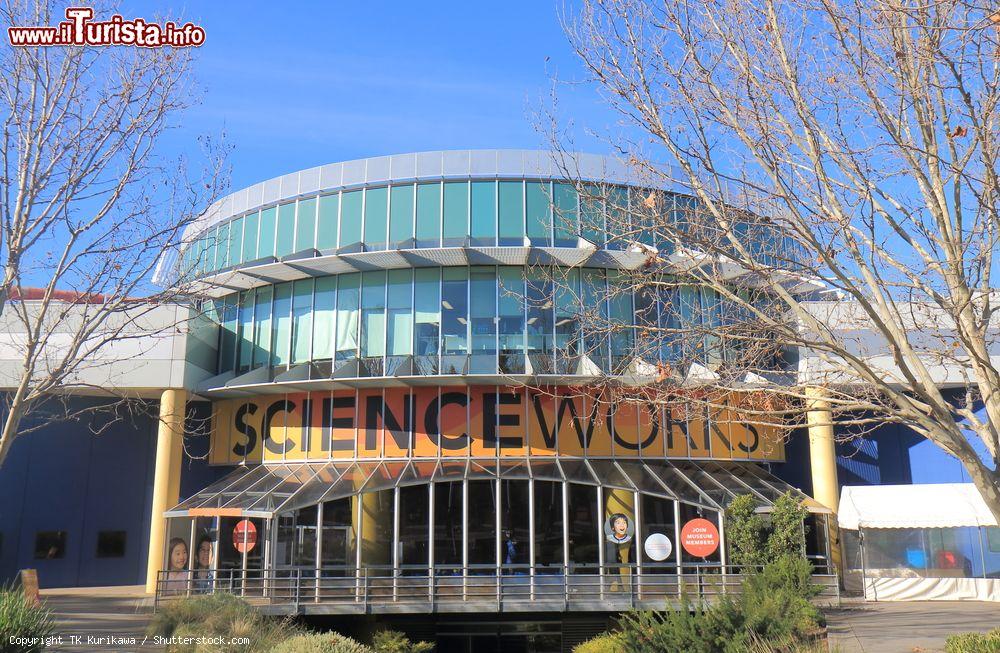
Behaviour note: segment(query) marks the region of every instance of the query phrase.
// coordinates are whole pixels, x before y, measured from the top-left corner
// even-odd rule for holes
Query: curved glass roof
[[[575,483],[639,492],[715,510],[724,509],[737,495],[748,494],[754,497],[759,512],[769,512],[778,496],[789,490],[812,512],[825,513],[829,511],[799,491],[756,465],[690,461],[622,462],[601,459],[507,458],[466,459],[308,463],[293,465],[262,465],[240,468],[164,513],[166,517],[205,516],[238,516],[271,518],[277,514],[340,498],[403,486],[477,479],[529,479]]]

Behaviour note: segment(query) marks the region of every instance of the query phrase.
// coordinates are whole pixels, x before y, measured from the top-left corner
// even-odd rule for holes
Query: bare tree
[[[183,155],[166,155],[165,141],[179,115],[196,97],[191,71],[194,53],[185,49],[126,47],[4,47],[0,53],[0,112],[2,119],[0,218],[0,317],[5,333],[4,354],[17,362],[3,369],[4,408],[0,430],[0,464],[16,439],[39,423],[25,418],[49,398],[85,389],[88,369],[100,364],[100,352],[122,340],[149,334],[147,316],[158,307],[185,299],[177,287],[166,290],[152,286],[150,278],[161,254],[176,244],[185,226],[222,192],[224,148],[204,138],[199,156],[205,158],[203,169],[188,171]],[[9,0],[0,7],[0,15],[8,26],[52,25],[63,19],[63,6],[47,1]]]
[[[799,0],[750,2],[742,0],[584,0],[581,10],[564,21],[567,35],[597,88],[623,120],[621,133],[604,134],[643,187],[679,191],[679,196],[653,191],[615,197],[616,190],[579,182],[580,191],[622,247],[645,258],[608,282],[608,296],[635,295],[636,327],[585,308],[581,320],[582,334],[627,333],[630,355],[654,368],[639,394],[667,401],[682,395],[708,401],[735,390],[773,397],[749,407],[743,418],[765,418],[771,408],[792,418],[821,393],[830,404],[836,423],[868,426],[889,421],[906,425],[958,459],[1000,520],[1000,383],[997,306],[998,179],[1000,64],[995,8],[960,0],[888,3],[865,0]],[[695,289],[713,322],[691,319],[684,306],[685,288]],[[572,145],[553,128],[557,148],[564,152]],[[979,458],[974,441],[980,440],[992,461]],[[563,159],[571,177],[572,157]]]

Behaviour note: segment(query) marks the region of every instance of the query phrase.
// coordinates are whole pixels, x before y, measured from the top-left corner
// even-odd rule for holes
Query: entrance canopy
[[[976,488],[972,483],[951,483],[945,484],[861,486],[845,486],[842,490],[839,517],[839,526],[852,531],[861,528],[943,528],[997,526],[997,522]]]
[[[640,492],[716,510],[724,509],[738,494],[749,494],[755,498],[760,512],[768,512],[781,494],[790,490],[814,513],[830,513],[827,509],[754,464],[682,461],[628,462],[594,459],[504,458],[500,459],[442,459],[391,461],[270,464],[239,468],[165,513],[165,517],[238,516],[270,518],[280,513],[339,498],[402,486],[473,479],[532,479],[585,484]]]

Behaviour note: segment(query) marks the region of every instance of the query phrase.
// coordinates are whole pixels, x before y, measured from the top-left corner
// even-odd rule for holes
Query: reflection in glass
[[[343,192],[341,196],[341,208],[340,231],[339,248],[349,251],[356,251],[362,237],[362,210],[363,200],[362,191]]]
[[[476,573],[477,566],[484,571],[486,566],[490,567],[488,573],[492,573],[496,563],[496,513],[497,509],[496,496],[496,483],[492,480],[469,480],[468,485],[468,560],[471,573]]]
[[[295,211],[296,207],[294,202],[278,205],[277,220],[277,225],[275,251],[275,256],[280,258],[292,253],[294,248],[295,226]]]
[[[323,506],[322,541],[322,566],[326,568],[333,567],[354,567],[356,560],[356,554],[352,537],[352,528],[351,497],[345,497],[340,499],[325,502]],[[346,575],[353,572],[346,570],[329,570],[328,575]]]
[[[497,343],[496,296],[496,281],[495,267],[484,267],[470,268],[470,311],[472,339],[470,373],[496,374],[496,360]]]
[[[414,200],[415,186],[411,185],[393,186],[390,193],[389,218],[389,248],[411,247],[414,227]]]
[[[295,244],[294,251],[299,252],[315,248],[315,242],[317,199],[314,197],[299,201],[297,212],[295,240]],[[247,225],[249,229],[250,224],[248,221]]]
[[[414,354],[418,374],[436,374],[438,367],[438,358],[441,302],[440,297],[440,269],[415,269],[414,274]]]
[[[294,282],[292,312],[292,337],[291,360],[293,364],[308,362],[311,358],[310,345],[310,340],[312,333],[312,307],[313,279],[307,279]]]
[[[417,184],[416,235],[416,243],[418,247],[440,247],[441,217],[441,192],[442,185],[439,183]]]
[[[429,507],[428,484],[401,486],[399,501],[399,530],[398,539],[400,550],[399,560],[403,573],[407,574],[407,567],[412,567],[408,573],[425,574],[428,562],[428,537]]]
[[[508,374],[523,374],[525,369],[524,316],[524,283],[521,269],[514,267],[499,267],[498,303],[499,313],[498,323],[500,356],[499,361],[500,372]]]
[[[545,573],[547,567],[553,567],[551,574],[559,571],[558,566],[563,563],[564,522],[563,517],[563,483],[547,481],[534,481],[535,557],[536,571]]]
[[[442,346],[442,373],[449,374],[464,373],[465,357],[468,352],[468,268],[444,268],[442,278],[441,304]]]
[[[254,312],[254,344],[252,368],[257,368],[269,364],[271,339],[271,316],[273,288],[269,287],[258,288]]]
[[[522,480],[503,480],[501,484],[501,564],[508,567],[515,565],[527,565],[530,561],[530,553],[529,546],[530,540],[529,513],[527,509],[529,502],[529,482]],[[516,569],[514,573],[526,573],[528,569]]]
[[[276,566],[294,566],[312,568],[316,566],[317,524],[317,506],[313,505],[288,513],[284,513],[278,516],[275,561]]]
[[[289,349],[291,336],[292,286],[291,282],[275,286],[273,316],[274,324],[271,348],[271,366],[286,365],[289,359]]]
[[[366,250],[379,250],[385,248],[387,238],[388,204],[388,188],[383,187],[366,189],[364,216],[364,241]]]
[[[492,246],[496,244],[497,222],[497,188],[495,181],[471,182],[471,244],[479,246]]]
[[[464,502],[463,504],[462,481],[434,483],[434,563],[438,574],[449,575],[460,572],[463,563],[462,540]]]
[[[370,567],[387,567],[392,565],[391,551],[393,538],[393,522],[394,490],[388,489],[379,491],[363,493],[360,497],[362,502],[361,509],[361,561],[363,566]],[[382,568],[374,575],[384,575],[389,572]]]
[[[469,182],[446,182],[444,186],[442,244],[447,247],[464,245],[469,231]]]
[[[315,247],[322,252],[331,250],[337,247],[339,220],[339,193],[320,197],[319,204]]]
[[[599,563],[598,535],[602,526],[598,511],[597,500],[597,487],[570,483],[568,487],[569,495],[569,553],[570,573],[598,573],[596,568]]]

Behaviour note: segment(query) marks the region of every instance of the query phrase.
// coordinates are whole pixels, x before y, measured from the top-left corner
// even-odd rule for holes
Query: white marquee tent
[[[998,523],[973,484],[945,484],[864,486],[846,486],[842,490],[838,520],[844,536],[846,558],[845,585],[850,589],[862,590],[868,600],[1000,600],[1000,579],[987,572],[992,569],[1000,569],[1000,554],[986,543],[992,542]]]

